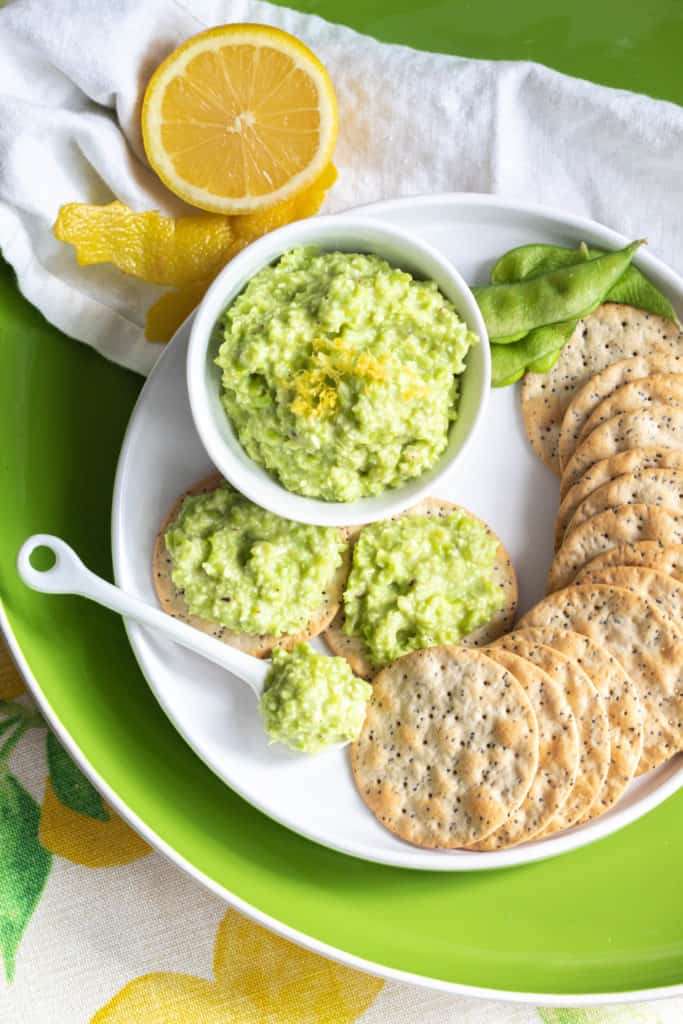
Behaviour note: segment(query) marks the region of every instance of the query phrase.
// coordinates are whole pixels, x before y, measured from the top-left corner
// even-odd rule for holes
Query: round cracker
[[[572,530],[586,520],[608,509],[627,504],[644,504],[662,507],[674,512],[681,511],[683,504],[683,472],[670,469],[648,469],[635,474],[624,475],[613,480],[592,492],[577,508],[566,530]]]
[[[678,351],[683,339],[676,324],[665,318],[623,304],[607,303],[588,316],[579,320],[573,333],[561,351],[555,366],[543,374],[527,373],[522,383],[522,408],[525,427],[532,446],[543,462],[559,475],[560,469],[558,445],[561,425],[568,406],[579,390],[592,377],[611,363],[656,349]]]
[[[601,403],[628,382],[658,374],[683,373],[683,355],[679,354],[681,336],[675,337],[675,325],[668,321],[663,322],[670,324],[665,348],[659,348],[663,338],[655,339],[654,351],[611,362],[606,368],[591,377],[576,393],[569,404],[562,420],[559,443],[559,459],[562,467],[567,463],[577,444],[586,422]]]
[[[619,477],[651,468],[671,469],[683,472],[683,450],[650,448],[636,448],[620,452],[613,456],[595,463],[566,494],[561,502],[557,517],[555,533],[555,549],[560,547],[568,525],[578,506],[591,494],[600,487]]]
[[[641,774],[661,764],[683,748],[683,639],[652,602],[622,588],[599,584],[574,585],[547,597],[524,616],[520,626],[557,626],[585,634],[608,650],[620,663],[636,687],[644,711],[643,734],[643,750],[636,774]]]
[[[492,851],[511,847],[530,840],[544,832],[556,814],[563,808],[575,784],[579,760],[578,731],[573,713],[563,692],[548,674],[526,659],[501,647],[493,646],[483,651],[510,672],[524,688],[536,716],[538,727],[539,753],[538,769],[527,795],[519,806],[501,826],[487,837],[469,848],[480,851]]]
[[[214,473],[194,485],[179,497],[163,521],[155,542],[152,563],[152,577],[159,604],[167,614],[235,648],[258,658],[267,658],[276,646],[291,650],[298,642],[307,641],[321,633],[335,616],[340,605],[344,586],[348,575],[350,563],[350,544],[345,550],[341,563],[323,594],[323,602],[304,629],[295,635],[287,634],[277,637],[269,635],[255,635],[231,630],[221,624],[190,613],[181,595],[174,586],[172,578],[172,561],[165,544],[164,534],[177,517],[186,497],[210,492],[220,485],[223,479],[220,474]]]
[[[592,517],[568,532],[552,563],[548,578],[547,591],[552,592],[570,584],[581,569],[599,555],[617,546],[644,540],[657,540],[663,545],[683,543],[683,514],[659,508],[655,506],[634,504],[617,506]]]
[[[550,647],[576,662],[592,680],[605,703],[610,729],[610,763],[604,783],[593,806],[583,820],[589,820],[609,810],[620,798],[634,777],[642,754],[643,732],[643,709],[634,685],[621,665],[608,651],[588,637],[570,630],[556,627],[529,627],[517,632],[533,641]]]
[[[585,567],[587,572],[597,572],[615,566],[633,566],[642,567],[665,573],[679,582],[683,582],[683,544],[674,544],[664,546],[657,541],[641,541],[630,544],[621,545],[606,552],[594,559]]]
[[[622,451],[645,447],[681,450],[683,446],[683,409],[654,401],[648,408],[640,411],[620,414],[603,423],[582,441],[570,459],[563,473],[560,492],[563,499],[569,490],[596,462],[610,457]]]
[[[657,374],[635,380],[623,385],[597,406],[582,428],[577,444],[601,424],[614,416],[624,412],[633,412],[647,407],[654,402],[661,402],[665,404],[679,407],[683,406],[683,373],[674,374]]]
[[[570,827],[587,816],[604,785],[610,762],[610,730],[605,703],[596,686],[577,662],[548,646],[535,642],[522,633],[515,631],[500,638],[494,645],[528,660],[546,673],[564,693],[576,721],[579,744],[579,759],[576,780],[567,800],[550,821],[543,834],[547,835]]]
[[[483,839],[503,823],[523,801],[538,771],[538,726],[528,697],[511,673],[479,651],[452,645],[409,653],[378,673],[361,733],[350,749],[353,777],[361,798],[381,823],[399,837],[418,846],[432,848],[460,848]]]
[[[611,568],[595,569],[584,569],[577,577],[576,584],[589,584],[594,583],[623,588],[639,595],[654,604],[663,616],[668,620],[678,633],[682,634],[683,620],[683,585],[664,573],[641,567],[615,566]]]
[[[504,602],[500,610],[487,622],[461,641],[465,646],[483,646],[492,642],[512,627],[517,610],[518,592],[516,574],[511,559],[502,543],[489,526],[467,510],[461,509],[470,517],[481,523],[489,535],[498,540],[499,546],[493,569],[493,580],[504,594]],[[346,658],[354,674],[370,680],[382,666],[375,667],[371,664],[362,638],[356,635],[350,636],[344,632],[345,617],[343,601],[334,619],[324,632],[324,639],[334,654]],[[438,516],[442,518],[462,507],[443,500],[430,498],[424,500],[406,511],[401,515],[420,515],[430,517]],[[352,536],[354,541],[362,530],[361,526],[354,531]]]

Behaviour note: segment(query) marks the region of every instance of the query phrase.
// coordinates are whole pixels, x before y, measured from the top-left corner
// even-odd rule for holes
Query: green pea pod
[[[678,319],[675,311],[669,299],[637,268],[631,265],[606,295],[606,301],[623,303],[672,320],[677,323]]]
[[[576,325],[576,319],[538,328],[528,333],[525,338],[515,343],[503,345],[495,343],[491,344],[492,376],[492,386],[497,387],[504,387],[520,378],[526,370],[541,364],[552,357],[550,365],[554,365],[560,351]],[[534,372],[544,372],[539,369]]]
[[[495,388],[507,387],[522,377],[527,368],[526,355],[519,352],[511,352],[514,358],[510,359],[507,354],[509,350],[518,349],[519,344],[523,346],[524,342],[506,345],[491,344],[491,385]]]
[[[496,338],[495,342],[500,345],[508,345],[512,343],[516,342],[526,337],[528,333],[527,331],[522,331],[508,336]]]
[[[536,328],[583,316],[595,308],[625,271],[642,241],[635,241],[623,249],[571,266],[549,272],[525,281],[474,288],[473,293],[483,315],[489,335],[492,341]]]
[[[521,281],[536,277],[541,274],[586,262],[591,258],[588,248],[584,245],[574,248],[570,248],[538,243],[520,246],[507,252],[494,264],[490,274],[492,284],[507,284]]]
[[[556,350],[549,353],[542,358],[530,364],[527,368],[527,372],[538,373],[544,373],[549,371],[554,366],[558,359],[562,349],[561,347]]]
[[[510,376],[495,383],[493,383],[493,386],[499,388],[510,386],[514,384],[524,376],[525,372],[525,367]]]
[[[504,284],[522,281],[540,274],[585,262],[590,258],[588,249],[584,246],[576,248],[569,248],[539,243],[520,246],[505,253],[493,266],[490,277],[492,284]]]
[[[504,254],[496,263],[491,272],[491,281],[495,284],[510,283],[523,280],[605,255],[605,250],[589,248],[584,243],[575,249],[543,244],[531,244],[518,247]],[[636,267],[631,264],[606,295],[604,300],[623,303],[677,321],[676,313],[669,299]]]

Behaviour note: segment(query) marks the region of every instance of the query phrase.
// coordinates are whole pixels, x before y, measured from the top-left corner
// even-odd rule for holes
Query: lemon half
[[[255,212],[288,199],[307,189],[323,172],[330,161],[337,138],[337,105],[333,86],[323,65],[302,42],[282,30],[259,24],[232,24],[211,29],[188,40],[158,67],[147,86],[142,109],[143,140],[149,162],[168,188],[192,205],[215,213],[236,214]]]

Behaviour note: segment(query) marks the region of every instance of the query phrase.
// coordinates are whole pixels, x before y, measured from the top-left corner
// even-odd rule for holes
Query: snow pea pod
[[[495,284],[508,283],[529,279],[543,273],[579,263],[605,255],[605,250],[589,248],[583,242],[577,249],[538,243],[520,246],[504,254],[493,267],[491,273],[491,282]],[[627,304],[676,321],[675,310],[667,297],[632,263],[605,296],[603,300]]]
[[[558,322],[581,317],[595,308],[625,271],[642,241],[635,241],[623,249],[577,264],[568,266],[519,282],[474,288],[473,293],[483,315],[489,335],[492,341]]]
[[[557,359],[564,344],[573,331],[577,320],[571,320],[534,329],[521,340],[511,344],[491,344],[492,386],[497,387],[504,387],[518,379],[528,370],[535,372],[544,372],[552,366]]]

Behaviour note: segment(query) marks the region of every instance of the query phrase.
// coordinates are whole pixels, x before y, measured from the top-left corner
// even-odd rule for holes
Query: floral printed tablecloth
[[[272,934],[231,909],[159,855],[110,810],[46,728],[7,653],[0,646],[0,945],[5,973],[0,985],[0,1024],[290,1024],[576,1024],[673,1024],[683,1021],[683,998],[633,1006],[578,1010],[554,1009],[469,1000],[378,979],[312,954]]]

